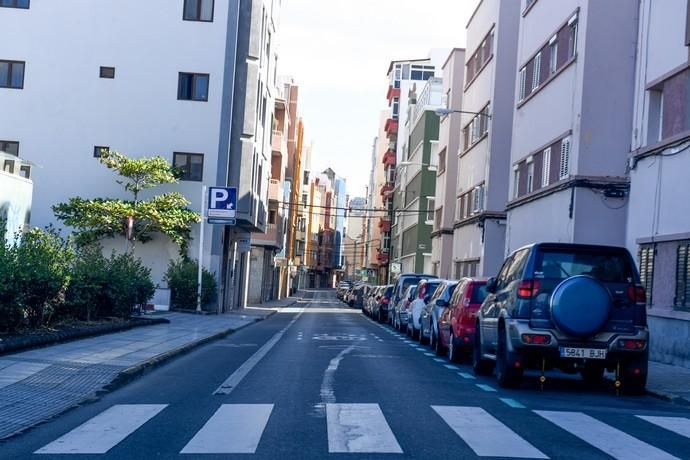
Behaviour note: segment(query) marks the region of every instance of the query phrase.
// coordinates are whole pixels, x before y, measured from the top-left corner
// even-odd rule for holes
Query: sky
[[[305,124],[305,142],[313,144],[312,171],[320,172],[329,167],[347,180],[349,196],[364,196],[370,172],[372,145],[377,134],[380,112],[387,107],[386,93],[387,87],[386,73],[391,60],[400,59],[426,58],[431,48],[465,47],[465,25],[479,0],[282,0],[278,52],[279,74],[294,77],[300,88],[299,113]]]

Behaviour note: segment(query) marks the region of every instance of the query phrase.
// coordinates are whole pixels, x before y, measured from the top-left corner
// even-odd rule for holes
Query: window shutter
[[[570,142],[570,137],[566,137],[561,144],[561,153],[559,169],[559,178],[562,179],[566,178],[569,174],[569,164]]]
[[[542,179],[542,187],[549,185],[549,178],[551,166],[551,147],[547,147],[543,152],[543,156]]]
[[[642,284],[645,289],[647,297],[646,302],[649,307],[651,303],[653,284],[655,249],[654,245],[644,245],[640,246],[638,255],[640,271],[640,279]]]
[[[533,61],[533,66],[532,85],[531,87],[533,92],[539,85],[540,80],[541,62],[541,52],[538,52]]]
[[[525,98],[526,84],[526,67],[524,67],[520,70],[519,75],[519,100],[521,101]]]
[[[676,283],[676,293],[674,302],[676,307],[688,307],[690,303],[690,242],[680,243],[677,249],[677,260]]]

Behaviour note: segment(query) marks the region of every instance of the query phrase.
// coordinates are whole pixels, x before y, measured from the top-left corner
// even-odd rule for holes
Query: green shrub
[[[106,290],[107,302],[101,313],[106,316],[114,316],[122,318],[130,317],[134,306],[144,304],[155,294],[155,286],[152,281],[150,275],[151,270],[142,263],[141,259],[135,258],[131,253],[121,254],[113,253],[108,260],[108,277]]]
[[[101,246],[96,245],[81,247],[77,253],[71,269],[72,274],[70,284],[66,290],[65,301],[56,311],[56,315],[60,318],[72,318],[87,321],[91,321],[103,315],[103,310],[110,311],[110,300],[108,295],[109,275],[109,261],[104,257]]]
[[[171,260],[164,278],[171,292],[171,305],[175,308],[189,308],[197,306],[198,272],[198,261],[186,258],[175,261]],[[214,303],[217,297],[217,285],[215,277],[212,273],[204,268],[202,272],[202,290],[201,301],[202,305],[208,305]]]
[[[15,301],[22,310],[29,326],[34,328],[50,322],[54,307],[64,299],[64,293],[70,281],[70,270],[74,254],[69,241],[61,237],[59,233],[51,227],[46,229],[33,229],[21,235],[20,244],[14,244],[10,250],[13,254]]]
[[[0,323],[0,331],[13,331],[21,324],[23,317],[23,311],[17,301],[17,292],[15,272],[16,272],[16,253],[14,245],[9,244],[5,238],[5,223],[0,220]]]

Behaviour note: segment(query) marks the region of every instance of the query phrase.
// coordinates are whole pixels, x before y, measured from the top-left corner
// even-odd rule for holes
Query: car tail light
[[[522,341],[527,344],[544,345],[549,344],[552,338],[548,335],[540,334],[522,334]]]
[[[639,350],[644,349],[646,345],[646,341],[642,340],[625,339],[621,339],[617,342],[619,347],[627,350]]]
[[[628,289],[628,297],[632,303],[641,304],[646,304],[646,292],[643,286],[636,285],[630,285]]]
[[[521,281],[518,287],[518,297],[523,298],[532,298],[536,295],[540,288],[540,280],[525,280]]]

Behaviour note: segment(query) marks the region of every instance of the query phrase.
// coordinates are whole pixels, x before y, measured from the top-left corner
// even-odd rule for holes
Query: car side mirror
[[[490,277],[487,282],[486,289],[487,292],[491,293],[495,293],[496,291],[496,280],[494,277]]]
[[[436,305],[441,308],[444,308],[448,306],[448,302],[447,301],[442,299],[438,299],[436,302]]]
[[[424,301],[425,303],[429,303],[430,299],[431,299],[431,295],[427,295],[426,297],[425,295]]]

